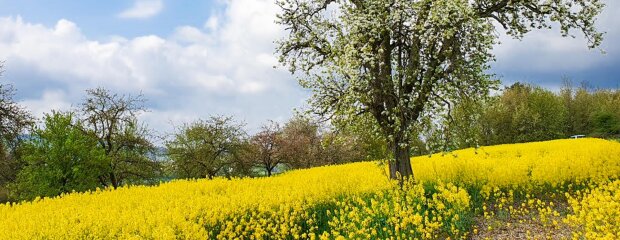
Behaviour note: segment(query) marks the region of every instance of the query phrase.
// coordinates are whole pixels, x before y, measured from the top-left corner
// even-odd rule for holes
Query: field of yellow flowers
[[[418,157],[411,159],[416,179],[400,184],[388,180],[385,166],[377,162],[366,162],[293,171],[273,177],[251,179],[179,180],[153,187],[136,186],[110,190],[69,194],[55,198],[38,199],[34,201],[0,205],[0,239],[387,239],[459,239],[470,238],[510,228],[510,224],[534,223],[543,227],[542,236],[549,235],[558,230],[569,231],[569,237],[579,239],[592,239],[597,238],[620,239],[620,143],[597,139],[572,139],[542,142],[484,147]],[[528,231],[523,237],[540,237]]]

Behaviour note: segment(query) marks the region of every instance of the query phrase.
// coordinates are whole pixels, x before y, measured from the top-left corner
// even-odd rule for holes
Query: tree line
[[[207,119],[201,119],[181,125],[165,144],[171,165],[171,172],[175,178],[213,178],[219,176],[229,177],[268,176],[291,169],[296,169],[358,161],[365,159],[358,140],[355,136],[338,133],[316,120],[302,115],[296,115],[283,125],[274,121],[270,121],[263,125],[257,133],[249,134],[243,129],[244,125],[229,116],[212,116]]]
[[[75,191],[87,191],[99,188],[116,188],[126,185],[153,184],[174,179],[228,177],[247,177],[268,176],[288,170],[357,161],[365,159],[357,138],[351,135],[341,134],[315,119],[298,115],[283,124],[271,121],[263,125],[256,134],[248,134],[243,123],[229,116],[213,116],[183,124],[166,136],[158,136],[137,118],[145,110],[143,95],[120,95],[103,88],[90,89],[81,103],[74,109],[66,111],[53,110],[37,120],[13,99],[15,91],[10,85],[0,83],[0,201],[30,200],[37,197],[54,196]],[[159,138],[164,138],[163,146],[157,146],[154,142]]]
[[[465,98],[453,106],[450,114],[437,123],[426,125],[420,135],[428,143],[422,148],[425,153],[447,150],[502,144],[550,140],[580,135],[592,137],[616,139],[620,138],[620,89],[596,89],[589,87],[586,82],[576,88],[571,81],[566,80],[564,85],[557,93],[534,85],[520,83],[516,83],[506,88],[497,95],[475,100]]]
[[[13,114],[3,115],[2,119],[14,130],[11,134],[3,135],[3,142],[10,142],[14,144],[2,146],[4,153],[0,157],[1,185],[8,190],[8,195],[14,200],[31,199],[40,196],[53,196],[74,191],[84,191],[108,187],[116,188],[125,184],[145,184],[158,182],[157,178],[162,172],[161,165],[150,157],[156,148],[150,139],[150,130],[138,121],[137,115],[145,110],[142,104],[144,100],[141,96],[117,95],[103,88],[87,90],[87,96],[77,109],[69,111],[53,111],[45,114],[39,123],[23,108],[18,106],[12,99],[14,91],[8,91],[3,97],[4,104],[21,110]],[[15,121],[15,119],[28,119],[28,121]]]

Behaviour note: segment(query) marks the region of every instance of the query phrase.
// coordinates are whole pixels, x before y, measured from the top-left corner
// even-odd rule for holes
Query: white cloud
[[[230,0],[225,2],[225,9],[206,19],[204,26],[178,26],[170,36],[149,35],[130,38],[122,36],[111,36],[105,40],[93,40],[83,34],[77,23],[62,19],[53,27],[30,23],[20,18],[0,18],[0,59],[6,60],[6,72],[3,79],[14,82],[18,87],[18,93],[28,93],[22,102],[38,114],[56,108],[62,108],[81,101],[85,89],[101,86],[123,93],[137,93],[142,91],[148,99],[148,106],[152,112],[143,115],[142,119],[158,132],[167,132],[171,130],[171,122],[183,122],[215,114],[229,114],[247,122],[250,129],[255,128],[268,119],[286,119],[291,113],[292,107],[300,107],[308,93],[302,90],[283,68],[273,69],[278,60],[274,57],[274,40],[281,38],[285,32],[274,22],[278,9],[273,0]],[[592,60],[600,54],[596,51],[588,51],[582,39],[559,39],[557,31],[530,33],[523,42],[504,39],[504,44],[494,50],[498,57],[497,70],[522,71],[585,68],[604,60]],[[606,10],[605,19],[601,18],[602,28],[618,37],[616,22],[620,21],[613,10]],[[615,46],[608,41],[606,46]],[[619,51],[604,47],[609,51]]]
[[[31,111],[32,114],[38,118],[42,118],[45,113],[50,113],[50,110],[54,110],[65,111],[71,109],[71,104],[65,98],[66,94],[61,90],[47,90],[43,92],[41,99],[33,99],[22,101],[19,103],[24,106]]]
[[[205,22],[204,27],[204,28],[208,29],[212,31],[216,31],[218,29],[219,21],[218,17],[215,15],[211,15],[208,20]]]
[[[17,91],[29,92],[28,99],[23,99],[34,111],[41,112],[50,96],[44,89],[61,89],[66,94],[62,101],[74,103],[81,101],[85,89],[101,86],[123,93],[133,93],[144,92],[152,112],[144,116],[144,120],[159,131],[165,132],[171,128],[170,122],[188,118],[205,117],[215,114],[225,114],[234,115],[241,120],[246,120],[250,127],[259,125],[268,119],[281,119],[290,116],[292,108],[297,107],[306,95],[285,69],[273,69],[277,62],[274,56],[274,41],[283,35],[283,31],[275,22],[275,16],[278,9],[271,0],[233,0],[228,2],[223,12],[214,20],[207,20],[207,29],[190,26],[178,26],[170,36],[149,35],[132,38],[112,35],[105,40],[92,40],[83,34],[76,23],[62,19],[53,27],[30,23],[20,18],[0,18],[0,59],[7,60],[7,72],[5,79],[16,82],[23,81],[23,86]],[[60,105],[48,105],[49,110]],[[20,69],[10,68],[17,65]]]
[[[185,43],[197,43],[199,44],[212,43],[213,39],[213,37],[208,35],[200,30],[200,29],[190,26],[183,26],[177,28],[173,36],[172,36],[174,40]]]
[[[125,10],[118,15],[121,18],[136,18],[141,19],[153,17],[162,11],[164,7],[163,0],[135,0],[134,5],[130,8]]]

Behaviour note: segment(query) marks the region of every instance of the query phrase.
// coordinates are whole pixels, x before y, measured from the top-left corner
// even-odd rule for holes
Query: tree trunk
[[[391,160],[389,164],[390,174],[390,178],[397,179],[401,181],[405,178],[413,178],[413,173],[410,160],[410,153],[408,143],[403,148],[401,141],[394,141],[391,145],[393,153],[394,159]]]
[[[116,175],[115,176],[114,172],[110,172],[109,175],[111,183],[114,189],[118,189],[116,188],[120,185],[119,184],[117,180]]]

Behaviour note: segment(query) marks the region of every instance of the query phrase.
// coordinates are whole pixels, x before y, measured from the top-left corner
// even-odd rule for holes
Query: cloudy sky
[[[293,108],[301,107],[309,93],[299,87],[287,70],[277,66],[273,41],[283,36],[283,30],[274,23],[277,10],[273,0],[79,0],[36,1],[32,0],[0,0],[0,60],[5,60],[5,73],[0,81],[13,84],[18,90],[16,98],[38,116],[53,109],[69,109],[82,100],[85,89],[102,86],[121,93],[142,93],[147,97],[150,111],[140,117],[151,127],[162,133],[170,132],[173,123],[177,124],[216,114],[232,115],[248,124],[248,130],[253,131],[269,119],[282,122],[291,116]],[[580,35],[576,38],[562,38],[557,30],[530,33],[522,42],[502,37],[502,44],[494,49],[497,59],[492,70],[507,84],[517,81],[529,82],[554,89],[559,88],[565,76],[576,82],[587,81],[594,87],[617,88],[620,84],[620,2],[607,0],[608,6],[599,19],[599,28],[607,33],[603,46],[604,54],[599,50],[589,50]]]

